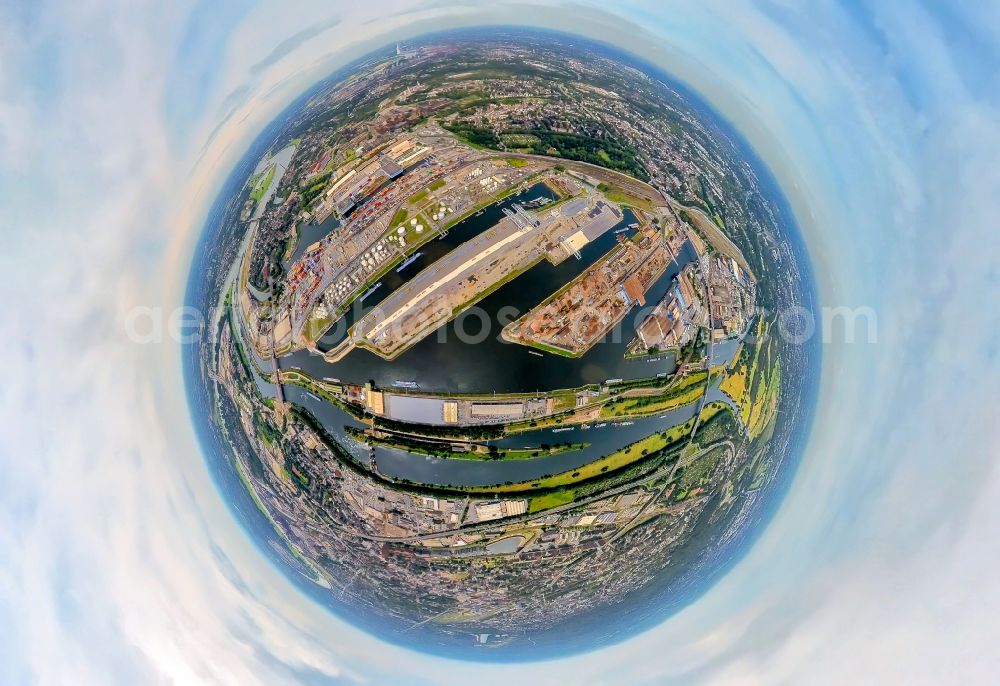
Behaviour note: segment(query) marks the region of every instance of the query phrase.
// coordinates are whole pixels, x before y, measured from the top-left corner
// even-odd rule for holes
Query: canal
[[[558,199],[556,195],[545,183],[539,183],[523,191],[488,207],[452,227],[446,234],[423,245],[406,267],[398,267],[381,278],[379,287],[362,300],[357,300],[344,316],[327,331],[316,344],[320,351],[327,352],[341,342],[352,325],[422,270],[462,244],[498,223],[504,217],[503,210],[515,204],[543,197],[551,201]]]
[[[609,335],[579,359],[534,352],[526,347],[505,342],[498,336],[504,325],[527,311],[595,263],[615,245],[618,231],[631,236],[628,226],[636,221],[633,212],[625,210],[622,222],[583,248],[579,260],[570,258],[555,266],[545,260],[481,301],[477,310],[486,317],[464,315],[429,336],[391,363],[357,348],[335,365],[303,350],[281,358],[281,368],[297,367],[318,378],[336,378],[357,383],[371,380],[385,389],[400,381],[414,381],[420,389],[437,392],[529,392],[581,386],[616,378],[629,379],[648,377],[674,370],[672,358],[626,360],[623,353],[634,335],[636,325],[669,290],[672,280],[686,264],[697,257],[688,243],[648,291],[646,306],[633,309]],[[568,442],[586,444],[583,449],[525,460],[471,460],[418,455],[394,448],[376,447],[376,458],[381,472],[390,477],[440,486],[485,486],[531,480],[583,466],[642,438],[685,422],[694,417],[698,402],[651,417],[570,430],[538,429],[492,442],[500,448],[540,448]],[[502,208],[539,197],[555,198],[551,190],[541,183],[520,194],[489,207],[452,228],[448,234],[421,247],[419,257],[407,267],[384,276],[380,286],[323,338],[322,349],[336,345],[351,324],[425,267],[502,219]],[[309,411],[358,461],[367,462],[368,448],[346,434],[345,426],[364,426],[349,414],[298,386],[284,385],[286,400]],[[336,219],[304,228],[296,254],[336,228]],[[256,383],[262,394],[273,398],[275,387],[254,373]],[[713,353],[716,365],[735,350],[736,341]],[[710,389],[707,400],[733,403],[715,387]],[[258,358],[249,346],[244,346],[263,369],[270,369],[270,361]]]
[[[567,442],[588,444],[584,449],[524,460],[476,460],[428,456],[380,446],[376,448],[376,460],[380,472],[387,476],[430,485],[472,487],[526,481],[578,468],[655,433],[683,423],[694,417],[700,403],[696,402],[651,417],[636,419],[631,422],[609,422],[604,426],[585,429],[578,426],[569,431],[541,429],[523,433],[492,442],[500,448],[539,448]],[[360,449],[358,442],[344,431],[344,426],[363,427],[361,423],[337,407],[316,397],[299,387],[285,386],[286,399],[306,409],[320,421],[326,430],[357,457],[367,454],[367,448]],[[724,402],[732,407],[732,401],[715,386],[709,390],[708,402]]]
[[[537,479],[549,475],[577,468],[655,433],[683,423],[694,417],[700,403],[696,402],[651,417],[635,419],[629,422],[609,422],[585,429],[578,425],[567,431],[556,428],[536,429],[493,441],[493,445],[502,448],[540,449],[562,443],[587,444],[583,449],[524,460],[474,460],[428,456],[380,446],[376,448],[376,458],[380,472],[390,477],[431,485],[450,486],[486,486]],[[283,391],[287,401],[310,412],[334,438],[360,462],[367,463],[368,448],[346,433],[345,426],[360,428],[365,426],[348,413],[299,386],[284,384]],[[709,390],[705,403],[722,402],[735,409],[734,402],[717,388],[717,380]],[[266,397],[275,397],[275,387],[252,370],[257,389]]]
[[[342,224],[335,215],[331,214],[328,218],[321,223],[310,223],[302,225],[298,228],[299,233],[295,249],[290,259],[282,262],[282,267],[287,271],[307,250],[312,245],[328,235]]]
[[[635,334],[636,326],[662,298],[683,266],[697,257],[688,243],[646,294],[647,305],[633,309],[609,335],[579,359],[541,353],[527,347],[506,342],[499,336],[503,327],[545,299],[563,285],[583,272],[615,245],[619,229],[631,234],[628,225],[637,221],[631,211],[625,210],[622,222],[580,250],[581,259],[570,258],[555,266],[544,260],[482,300],[476,307],[435,331],[390,363],[364,349],[356,349],[337,363],[327,363],[321,356],[302,350],[282,358],[282,367],[297,367],[318,378],[334,378],[353,383],[374,382],[377,387],[389,388],[398,382],[413,383],[422,391],[463,393],[488,392],[531,392],[573,387],[617,378],[636,379],[674,371],[674,364],[670,354],[654,359],[626,360],[624,350]],[[329,350],[344,338],[349,327],[424,267],[500,220],[503,207],[518,200],[512,198],[456,225],[447,236],[424,245],[417,262],[383,277],[381,286],[366,298],[362,306],[355,306],[321,339],[320,350]],[[521,196],[530,199],[552,193],[541,183]]]

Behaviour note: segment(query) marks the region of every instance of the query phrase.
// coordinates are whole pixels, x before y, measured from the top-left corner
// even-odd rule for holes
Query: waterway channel
[[[429,456],[381,446],[376,448],[376,459],[379,471],[388,476],[420,483],[448,486],[484,486],[531,480],[580,467],[638,440],[685,422],[694,417],[701,403],[696,402],[650,417],[625,422],[608,422],[604,426],[585,429],[578,426],[568,431],[553,429],[538,429],[491,442],[500,448],[539,448],[567,442],[589,444],[580,450],[524,460],[475,460]],[[320,399],[299,387],[285,386],[286,399],[308,410],[322,423],[325,429],[346,447],[357,446],[357,442],[343,431],[345,426],[363,427],[361,423],[337,407]],[[732,401],[714,386],[709,392],[707,402],[722,402],[732,405]],[[355,453],[358,457],[367,453],[366,449]]]
[[[566,442],[588,444],[580,450],[524,460],[474,460],[428,456],[381,446],[376,447],[375,455],[379,471],[389,477],[427,484],[447,486],[485,486],[531,480],[580,467],[638,440],[685,422],[694,416],[701,403],[695,402],[654,416],[625,422],[609,422],[586,429],[577,426],[568,431],[555,428],[533,430],[491,442],[501,448],[540,448]],[[284,392],[286,400],[308,411],[319,420],[325,430],[346,448],[363,464],[367,462],[368,449],[346,433],[345,426],[364,428],[363,424],[341,409],[298,386],[284,385]],[[720,402],[733,406],[732,401],[713,384],[705,403]],[[275,387],[254,372],[256,384],[261,393],[270,398],[275,394]]]
[[[338,363],[328,363],[320,356],[302,349],[283,358],[282,367],[298,367],[318,378],[334,378],[356,383],[372,381],[379,387],[390,388],[399,381],[430,392],[531,392],[572,387],[614,379],[636,379],[672,372],[675,364],[670,354],[654,359],[626,360],[624,350],[634,336],[636,325],[665,294],[683,265],[697,258],[692,247],[686,243],[660,279],[646,292],[646,306],[634,308],[609,335],[580,358],[570,358],[544,353],[504,341],[499,335],[504,325],[526,312],[588,268],[615,245],[619,230],[631,235],[628,225],[636,221],[632,211],[625,210],[622,222],[580,250],[581,259],[569,258],[555,266],[544,260],[481,301],[477,307],[429,335],[391,363],[364,349],[355,349]],[[319,349],[329,349],[342,340],[349,326],[430,263],[502,219],[502,206],[552,193],[540,183],[519,197],[506,200],[456,225],[447,236],[422,246],[420,259],[399,272],[392,271],[383,278],[380,287],[346,314],[321,341]]]
[[[296,246],[291,257],[286,261],[281,262],[284,269],[289,269],[306,252],[309,247],[326,236],[340,226],[341,222],[335,215],[331,214],[328,218],[321,223],[309,223],[300,226]]]
[[[458,223],[444,235],[423,245],[410,259],[409,263],[389,272],[381,278],[379,286],[366,297],[355,302],[354,306],[320,338],[317,347],[323,351],[328,351],[341,342],[352,325],[423,269],[453,250],[496,224],[504,217],[503,210],[515,204],[542,198],[554,201],[558,197],[545,183],[538,183],[519,193],[492,205]]]
[[[618,378],[630,380],[673,371],[673,360],[668,355],[652,360],[625,360],[624,353],[637,324],[664,295],[681,268],[697,256],[688,243],[646,294],[647,305],[632,309],[618,328],[579,359],[546,354],[540,355],[526,347],[505,342],[499,336],[500,329],[586,269],[614,246],[618,231],[630,235],[635,216],[627,209],[620,223],[581,250],[581,259],[570,258],[555,267],[545,260],[483,300],[478,309],[489,317],[489,336],[478,318],[461,318],[436,331],[391,363],[359,348],[334,365],[304,350],[281,358],[281,368],[298,367],[318,378],[336,378],[357,383],[370,380],[387,389],[400,380],[415,382],[421,390],[440,392],[525,392],[572,387]],[[483,486],[530,480],[579,467],[650,435],[688,421],[697,413],[698,402],[651,417],[570,430],[538,429],[492,442],[500,448],[539,448],[566,442],[588,444],[583,449],[526,460],[473,460],[427,456],[379,446],[375,453],[379,471],[388,476],[428,484],[460,486]],[[541,196],[554,198],[548,187],[540,183],[520,195],[498,203],[456,225],[447,235],[420,247],[421,257],[399,272],[390,272],[360,308],[353,309],[326,338],[325,347],[332,347],[343,336],[347,326],[429,264],[502,219],[502,207]],[[350,415],[299,386],[284,385],[285,400],[307,410],[362,463],[367,462],[368,449],[344,432],[345,426],[364,426]],[[302,236],[313,242],[337,227],[324,223]],[[262,394],[273,396],[276,388],[254,372],[256,383]],[[716,365],[735,351],[736,341],[713,353]],[[707,401],[733,402],[715,387],[709,390]],[[243,345],[262,369],[270,369],[270,362],[257,357],[250,346]]]

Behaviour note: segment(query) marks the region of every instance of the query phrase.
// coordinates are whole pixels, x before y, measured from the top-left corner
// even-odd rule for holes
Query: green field
[[[604,194],[611,201],[626,206],[632,207],[652,212],[654,207],[651,201],[628,194],[624,192],[614,191],[610,191]]]
[[[391,229],[396,227],[403,223],[407,219],[409,215],[408,210],[404,207],[400,207],[393,216],[390,222],[389,227]]]
[[[554,492],[532,498],[529,504],[528,513],[534,513],[539,512],[570,503],[574,501],[575,497],[575,491],[571,490],[560,490]]]
[[[275,175],[276,165],[272,164],[264,174],[263,178],[259,181],[257,183],[250,195],[250,198],[255,202],[259,202],[263,197],[267,191]]]
[[[395,434],[385,437],[373,437],[363,430],[347,426],[347,432],[354,437],[366,443],[399,449],[413,454],[428,455],[450,459],[482,461],[499,461],[526,460],[580,450],[588,447],[588,443],[558,444],[547,448],[505,449],[484,450],[483,446],[473,444],[474,450],[453,450],[451,442],[428,440],[401,434]]]
[[[654,207],[653,202],[647,199],[639,197],[629,193],[620,187],[611,185],[605,182],[603,182],[598,185],[597,189],[602,192],[609,201],[614,202],[620,205],[641,209],[652,213]]]
[[[492,487],[475,487],[462,490],[471,493],[514,493],[539,490],[557,489],[613,472],[633,464],[666,447],[674,436],[669,431],[654,434],[629,445],[622,449],[577,468],[532,481],[515,483]]]
[[[698,401],[706,389],[700,384],[669,389],[661,394],[617,399],[608,403],[602,410],[601,416],[607,418],[627,416],[641,416],[653,414],[673,409]]]

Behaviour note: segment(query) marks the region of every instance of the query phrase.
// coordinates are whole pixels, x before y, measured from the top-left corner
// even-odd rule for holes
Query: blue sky
[[[117,3],[0,3],[0,262],[5,310],[0,326],[5,375],[0,400],[0,683],[504,683],[562,677],[581,683],[796,683],[988,681],[997,668],[995,616],[1000,609],[997,384],[1000,380],[1000,250],[995,230],[1000,202],[1000,68],[1000,7],[997,3],[661,2],[426,3],[404,0],[375,3]],[[361,634],[304,598],[253,546],[220,500],[191,433],[175,344],[135,345],[125,335],[124,321],[132,307],[177,307],[199,230],[221,181],[258,132],[291,98],[338,65],[374,47],[438,27],[527,22],[605,39],[655,62],[693,87],[740,129],[770,167],[790,200],[811,254],[822,304],[872,307],[878,314],[878,343],[825,342],[818,418],[802,465],[779,513],[746,558],[703,598],[659,627],[617,646],[564,661],[488,668],[418,655]]]

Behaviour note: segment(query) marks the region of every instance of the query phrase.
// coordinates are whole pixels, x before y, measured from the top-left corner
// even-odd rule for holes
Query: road
[[[364,322],[358,325],[356,338],[366,338],[371,342],[384,330],[416,307],[422,304],[429,298],[434,296],[435,292],[462,276],[479,265],[510,244],[515,242],[524,237],[524,232],[518,231],[516,225],[510,234],[493,243],[481,251],[471,250],[473,255],[443,275],[403,302],[401,306],[380,322],[376,322],[367,332],[363,332],[365,326]],[[437,265],[433,265],[413,280],[419,279],[421,275],[432,269]],[[508,220],[501,220],[496,229],[502,224],[508,223]],[[454,253],[441,259],[453,258]],[[403,292],[410,290],[410,285]]]
[[[624,485],[607,490],[593,496],[548,509],[542,512],[528,513],[514,517],[493,520],[468,526],[400,537],[380,536],[347,529],[338,524],[327,522],[350,536],[378,542],[391,543],[413,543],[449,535],[487,530],[556,513],[573,510],[633,489],[638,485],[658,479],[667,473],[668,484],[682,463],[680,459],[672,465],[663,467],[648,475]],[[682,461],[685,465],[690,463],[719,446],[728,446],[730,450],[736,450],[731,441],[727,440],[705,447]],[[662,487],[649,503],[653,502],[663,491]],[[320,530],[306,523],[307,528],[320,532]]]
[[[589,163],[540,155],[504,152],[490,155],[491,157],[504,158],[515,158],[536,161],[542,161],[550,164],[555,163],[563,166],[567,169],[579,171],[592,177],[618,185],[639,197],[650,201],[657,206],[664,207],[668,206],[668,201],[663,193],[649,184],[623,173]]]
[[[736,260],[740,267],[749,274],[752,280],[757,281],[741,251],[717,225],[714,220],[701,209],[697,207],[683,204],[671,198],[670,201],[671,209],[681,209],[694,219],[701,231],[705,233],[709,241],[723,254]]]
[[[713,343],[710,329],[708,335],[707,354],[708,382],[705,391],[701,399],[698,411],[695,415],[695,423],[692,429],[691,435],[692,441],[700,425],[701,414],[704,407],[711,387],[712,349]],[[702,279],[705,285],[707,308],[711,319],[711,289],[706,276]],[[703,275],[707,275],[707,265],[705,256],[700,256],[700,268]]]
[[[655,495],[646,502],[628,523],[622,526],[613,536],[603,543],[601,550],[629,531],[651,505],[659,499],[665,491],[672,483],[677,470],[681,467],[689,465],[709,451],[721,446],[727,446],[731,453],[735,453],[735,445],[728,439],[719,443],[714,444],[674,463],[663,486],[659,488]]]

